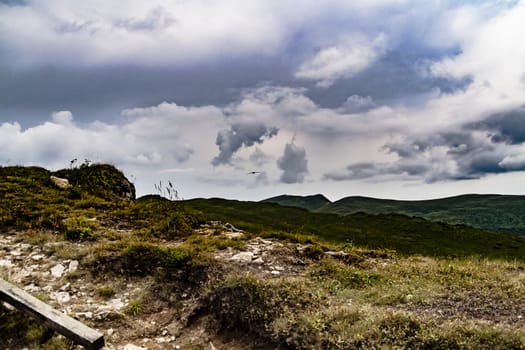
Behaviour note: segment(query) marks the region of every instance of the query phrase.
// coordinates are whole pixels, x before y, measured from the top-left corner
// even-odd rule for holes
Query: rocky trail
[[[249,348],[248,343],[228,338],[207,333],[205,325],[189,325],[186,319],[196,305],[198,297],[189,290],[181,294],[182,301],[173,305],[161,299],[155,300],[155,290],[150,290],[155,284],[151,276],[135,277],[114,275],[93,277],[84,263],[87,259],[84,253],[97,243],[58,241],[33,243],[27,233],[12,231],[0,237],[0,276],[65,313],[83,322],[104,334],[107,350],[160,349],[218,349]],[[247,241],[243,250],[229,248],[213,252],[214,259],[231,273],[243,274],[247,273],[274,278],[304,274],[307,264],[302,257],[301,251],[305,245],[275,241],[258,237]],[[217,234],[217,230],[222,230],[221,235],[231,239],[240,238],[244,233],[231,225],[215,222],[204,226],[197,232],[202,236]],[[17,343],[13,339],[12,349],[17,350]],[[79,258],[63,258],[68,255]],[[135,301],[141,298],[140,305]]]

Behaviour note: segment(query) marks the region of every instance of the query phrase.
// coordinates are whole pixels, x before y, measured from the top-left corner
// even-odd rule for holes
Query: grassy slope
[[[91,282],[103,281],[115,287],[112,293],[135,293],[129,287],[129,277],[146,285],[134,299],[142,302],[136,313],[129,302],[127,313],[107,323],[96,319],[86,320],[91,326],[102,329],[117,329],[117,334],[138,341],[143,339],[143,331],[133,327],[160,321],[156,316],[167,310],[174,320],[190,320],[187,326],[208,325],[210,334],[224,330],[237,332],[248,340],[235,349],[377,349],[381,348],[458,349],[525,349],[523,278],[525,243],[521,237],[435,223],[399,215],[356,215],[314,214],[303,209],[282,207],[275,204],[230,201],[218,199],[171,202],[156,196],[146,196],[134,202],[117,198],[102,198],[85,191],[94,187],[79,186],[79,190],[58,190],[49,181],[50,172],[40,168],[0,168],[0,226],[2,230],[16,228],[16,240],[44,247],[50,242],[55,244],[54,256],[81,261],[82,278]],[[207,236],[191,230],[200,221],[191,211],[198,208],[208,220],[223,220],[253,232],[281,231],[295,233],[310,233],[334,242],[346,242],[347,238],[357,245],[393,248],[404,254],[414,253],[430,255],[482,255],[493,258],[509,257],[511,261],[502,262],[483,259],[448,259],[393,255],[345,246],[349,259],[317,256],[320,245],[315,242],[308,254],[300,255],[305,274],[277,278],[254,275],[246,270],[230,270],[236,266],[229,261],[223,264],[209,257],[210,253],[224,248],[242,249],[250,235],[239,240],[231,240],[215,232]],[[21,348],[54,350],[68,348],[63,342],[41,346],[38,342],[44,328],[34,332],[34,322],[0,306],[0,348],[15,348],[2,343],[14,339],[21,342]],[[79,230],[93,230],[90,239],[82,244],[67,242],[68,222],[71,218]],[[299,250],[292,246],[286,258],[297,257]],[[79,274],[65,276],[74,284]],[[250,347],[256,338],[264,347]],[[110,168],[90,168],[88,174],[97,169],[103,173]],[[79,176],[85,180],[105,177]],[[330,250],[341,248],[323,243]],[[0,268],[0,277],[10,275]],[[103,185],[99,195],[107,196]],[[117,180],[121,174],[111,171]],[[240,269],[248,267],[243,263],[236,267]]]
[[[493,258],[508,258],[521,260],[525,259],[525,238],[515,235],[494,233],[461,225],[453,225],[432,222],[419,218],[413,218],[397,214],[371,215],[360,213],[344,216],[334,214],[312,213],[300,208],[286,207],[270,203],[244,202],[220,199],[197,199],[183,202],[186,207],[203,212],[206,219],[227,221],[241,228],[256,232],[274,230],[287,232],[312,234],[328,241],[354,244],[371,248],[384,248],[393,249],[403,254],[419,254],[431,256],[462,256],[477,255]]]
[[[307,197],[299,197],[291,196],[287,198],[283,196],[277,200],[269,199],[267,201],[289,206],[295,206],[326,213],[333,213],[345,215],[361,212],[372,214],[385,214],[394,213],[422,217],[432,221],[456,224],[462,224],[494,231],[525,234],[525,196],[493,195],[478,195],[472,194],[433,200],[413,201],[402,201],[370,198],[356,196],[344,198],[340,200],[315,209],[310,209]]]

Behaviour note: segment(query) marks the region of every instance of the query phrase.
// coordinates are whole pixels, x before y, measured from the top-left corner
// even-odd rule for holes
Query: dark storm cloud
[[[488,175],[508,172],[525,170],[525,158],[520,151],[523,144],[523,128],[520,121],[523,116],[522,110],[519,111],[491,117],[481,123],[466,125],[458,131],[442,132],[431,135],[407,137],[403,142],[389,143],[384,146],[384,150],[388,153],[396,155],[398,159],[393,162],[366,162],[351,164],[342,171],[331,172],[324,175],[325,179],[336,181],[363,179],[370,179],[381,176],[394,176],[402,178],[422,180],[427,183],[453,180],[478,179]]]
[[[497,148],[489,138],[480,136],[476,137],[467,130],[439,133],[429,137],[421,138],[402,144],[393,144],[385,146],[387,150],[398,155],[400,159],[385,171],[389,173],[399,174],[403,171],[410,176],[424,176],[426,182],[433,182],[454,179],[470,179],[479,178],[488,174],[508,171],[499,164],[506,156],[505,149]],[[406,167],[406,163],[412,161],[418,161],[422,164],[435,165],[435,169],[422,167],[413,171]],[[447,152],[440,158],[432,158],[431,153],[439,149],[443,149]],[[456,166],[450,167],[444,166],[447,162],[451,162]]]
[[[122,109],[155,105],[165,101],[172,101],[186,106],[225,105],[239,98],[241,90],[263,84],[278,86],[300,87],[305,82],[298,82],[292,75],[301,53],[299,48],[293,47],[279,56],[249,57],[218,60],[213,63],[172,67],[157,67],[136,65],[69,67],[48,64],[29,68],[13,68],[6,64],[0,66],[0,114],[20,122],[24,125],[31,124],[36,115],[47,115],[53,111],[65,109],[74,111],[77,121],[89,121],[95,119],[107,120],[108,116],[117,116]],[[418,47],[411,48],[412,57],[405,53],[404,47],[390,53],[363,72],[349,78],[337,80],[330,88],[317,88],[314,83],[307,83],[308,90],[305,95],[321,107],[338,108],[349,113],[363,112],[375,106],[400,103],[410,103],[415,95],[427,93],[437,89],[449,92],[461,89],[468,85],[468,80],[453,80],[433,77],[421,74],[416,53],[421,53],[424,60],[437,59],[443,55]],[[62,31],[86,30],[90,23],[70,23],[63,25]],[[129,20],[126,25],[144,27],[159,25],[145,20],[157,16],[147,15],[144,22]]]
[[[356,180],[372,178],[376,176],[387,175],[405,175],[410,177],[419,176],[426,173],[428,170],[428,166],[424,164],[416,164],[408,162],[402,162],[402,161],[395,164],[364,162],[350,165],[342,172],[334,172],[325,174],[324,179],[336,181]]]
[[[525,142],[525,107],[504,113],[494,115],[479,123],[470,126],[472,129],[485,130],[493,134],[492,138],[494,142],[504,142],[512,144],[519,144]]]
[[[274,127],[268,127],[262,123],[252,122],[244,122],[242,123],[235,123],[228,129],[219,130],[217,134],[216,144],[219,148],[219,155],[212,159],[212,165],[217,166],[223,164],[230,164],[233,156],[241,147],[249,147],[254,145],[263,143],[265,137],[270,138],[274,136],[278,133],[278,129]]]
[[[281,182],[289,184],[296,183],[301,183],[304,181],[304,177],[308,172],[306,153],[305,149],[296,145],[292,142],[293,143],[286,144],[283,156],[277,160],[277,164],[279,168],[283,171],[280,178]]]
[[[164,101],[173,101],[181,105],[192,106],[215,105],[219,106],[228,104],[239,96],[239,91],[245,87],[256,85],[260,80],[270,80],[280,85],[282,78],[287,76],[287,69],[283,62],[274,62],[268,58],[248,61],[231,61],[201,66],[178,68],[162,68],[133,66],[76,68],[68,68],[50,65],[29,69],[16,69],[0,64],[0,118],[20,121],[23,126],[34,125],[52,112],[63,109],[74,111],[76,120],[82,122],[94,120],[108,120],[108,116],[117,117],[122,109],[156,105]]]
[[[443,93],[452,93],[456,91],[466,89],[472,82],[470,78],[453,79],[434,76],[428,73],[428,65],[433,61],[437,61],[446,56],[451,55],[455,51],[431,51],[426,48],[418,46],[411,46],[407,43],[396,48],[362,72],[352,77],[338,80],[330,87],[322,89],[311,87],[306,95],[323,107],[339,107],[346,103],[348,98],[354,95],[364,98],[370,98],[369,103],[380,104],[396,104],[401,102],[407,104],[418,103],[413,99],[422,94],[430,93],[436,90]]]

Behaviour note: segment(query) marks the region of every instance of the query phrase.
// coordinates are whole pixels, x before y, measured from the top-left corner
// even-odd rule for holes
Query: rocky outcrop
[[[51,181],[58,187],[62,189],[66,189],[70,187],[72,187],[71,186],[68,179],[64,178],[62,178],[51,175],[50,178]]]

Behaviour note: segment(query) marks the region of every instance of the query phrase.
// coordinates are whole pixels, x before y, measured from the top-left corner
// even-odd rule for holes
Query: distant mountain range
[[[416,217],[421,217],[434,222],[443,222],[451,224],[462,224],[487,230],[525,235],[525,196],[501,195],[485,194],[487,195],[469,194],[439,199],[411,201],[392,200],[355,196],[348,197],[332,202],[322,195],[318,194],[309,196],[301,196],[283,195],[266,199],[261,202],[274,203],[284,206],[299,207],[314,212],[347,215],[361,212],[369,214],[401,214]]]

